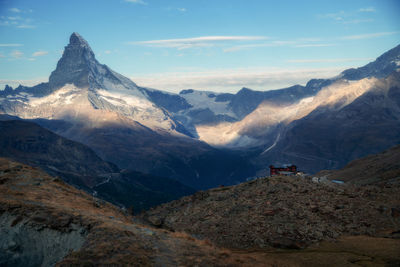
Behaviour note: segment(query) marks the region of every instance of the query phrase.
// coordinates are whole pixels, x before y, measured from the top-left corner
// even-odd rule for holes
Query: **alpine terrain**
[[[13,91],[9,86],[0,95],[0,112],[25,119],[41,119],[35,122],[62,136],[89,146],[102,158],[115,164],[121,168],[144,172],[159,176],[172,178],[192,187],[205,188],[223,183],[228,184],[236,183],[253,173],[252,167],[237,153],[214,148],[191,137],[190,132],[163,107],[152,101],[156,92],[137,86],[134,82],[99,63],[87,42],[77,33],[73,33],[55,70],[51,73],[48,83],[42,83],[33,87],[20,86]]]
[[[73,33],[55,70],[51,74],[48,82],[32,87],[19,86],[16,90],[8,86],[0,94],[0,112],[25,119],[35,119],[36,123],[67,138],[86,144],[102,158],[123,168],[175,179],[189,186],[200,189],[226,184],[234,184],[255,176],[266,175],[268,165],[296,164],[305,172],[314,173],[324,169],[341,168],[350,161],[372,153],[377,153],[400,142],[400,121],[399,78],[400,46],[395,47],[364,67],[349,69],[330,79],[312,79],[305,86],[297,85],[287,88],[262,92],[244,88],[235,94],[210,92],[188,89],[176,94],[138,86],[130,80],[98,62],[87,42],[78,33]]]

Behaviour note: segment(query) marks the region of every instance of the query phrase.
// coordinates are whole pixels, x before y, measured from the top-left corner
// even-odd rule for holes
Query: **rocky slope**
[[[67,182],[84,187],[91,187],[104,181],[107,174],[120,172],[115,165],[106,162],[101,159],[90,149],[79,143],[71,141],[55,134],[45,129],[34,123],[20,120],[11,120],[9,121],[0,121],[0,156],[7,157],[35,166],[40,166],[50,174],[62,176]],[[73,179],[78,176],[83,179]]]
[[[161,205],[142,214],[142,218],[153,225],[167,229],[172,229],[176,231],[185,231],[199,238],[206,238],[219,245],[227,247],[244,249],[272,247],[301,248],[326,240],[334,240],[343,235],[365,235],[379,237],[397,237],[400,229],[400,190],[398,185],[387,184],[383,187],[356,187],[348,185],[336,185],[332,183],[325,184],[317,183],[305,178],[291,177],[276,177],[272,178],[262,178],[234,186],[217,188],[200,192],[173,202]]]
[[[358,68],[354,68],[346,70],[341,73],[340,77],[349,80],[359,80],[367,77],[371,77],[382,78],[386,77],[392,73],[397,69],[399,69],[400,63],[400,44],[394,48],[386,52],[380,56],[374,61],[364,66]]]
[[[348,183],[360,185],[373,184],[381,185],[379,184],[392,183],[398,185],[400,184],[400,145],[396,146],[379,154],[370,155],[366,157],[352,161],[343,168],[339,170],[328,170],[319,172],[316,176],[320,177],[324,177],[330,180],[340,180]]]
[[[329,87],[320,91],[319,95],[324,102],[307,115],[291,122],[280,131],[279,141],[258,156],[258,164],[261,165],[267,162],[278,165],[290,162],[301,167],[305,171],[312,173],[325,169],[336,169],[341,168],[351,161],[368,155],[378,153],[400,143],[400,72],[395,72],[383,79],[376,79],[372,78],[350,83],[340,89],[350,95],[337,98],[338,94],[335,90],[335,85],[331,85],[333,90],[332,98],[336,101],[330,101],[329,95],[323,95]],[[317,95],[310,104],[317,100]],[[366,83],[362,81],[370,81]]]
[[[137,223],[129,214],[107,203],[91,196],[66,184],[60,180],[52,177],[35,168],[5,159],[0,157],[0,266],[7,266],[151,266],[349,266],[368,265],[397,266],[400,262],[399,252],[400,240],[396,239],[361,236],[357,237],[343,237],[332,243],[326,242],[301,250],[274,248],[245,250],[241,249],[231,249],[217,247],[208,240],[199,240],[186,233],[157,229]]]
[[[85,190],[91,194],[96,194],[100,198],[105,199],[119,206],[133,207],[138,211],[194,193],[195,190],[168,178],[148,175],[134,171],[121,170],[114,165],[104,161],[90,148],[82,144],[69,140],[47,130],[32,122],[10,118],[2,119],[15,119],[8,121],[0,121],[0,155],[33,166],[39,167],[52,175],[57,176],[72,185]]]
[[[132,222],[132,218],[125,214],[115,207],[97,199],[64,183],[60,180],[49,176],[37,169],[2,158],[0,158],[0,266],[60,266],[83,265],[93,266],[97,265],[170,266],[184,265],[211,266],[239,266],[241,262],[258,263],[253,258],[232,255],[228,252],[214,247],[202,241],[196,240],[188,235],[149,228]]]

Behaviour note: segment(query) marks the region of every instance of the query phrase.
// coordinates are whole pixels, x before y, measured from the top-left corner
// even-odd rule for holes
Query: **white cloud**
[[[48,51],[37,51],[33,53],[32,56],[34,57],[38,57],[43,56],[48,54]]]
[[[294,45],[294,47],[299,47],[297,48],[306,47],[326,47],[335,46],[335,44],[327,44],[321,43],[319,44],[302,44]]]
[[[368,22],[372,22],[375,20],[373,19],[354,19],[352,20],[346,20],[341,22],[344,24],[356,24]]]
[[[111,54],[113,52],[109,50],[105,50],[104,53],[105,54]]]
[[[312,78],[328,78],[333,77],[345,69],[345,67],[340,67],[336,68],[313,68],[303,69],[259,68],[227,69],[222,69],[203,71],[165,73],[131,76],[130,78],[139,85],[173,92],[178,92],[183,89],[188,89],[209,90],[219,92],[230,92],[234,93],[244,87],[251,88],[257,90],[266,90],[277,89],[291,86],[297,84],[304,84]]]
[[[13,50],[15,51],[12,51],[10,55],[11,55],[11,57],[18,59],[22,57],[23,56],[23,52],[22,52],[18,50]]]
[[[17,47],[24,46],[22,44],[18,44],[14,43],[15,44],[11,43],[5,43],[1,44],[0,42],[0,47]]]
[[[398,32],[400,31],[397,31],[393,32],[382,32],[366,34],[353,35],[345,36],[344,36],[339,39],[348,40],[356,40],[363,39],[378,38],[384,36],[392,35],[400,33]]]
[[[287,44],[280,44],[272,42],[270,43],[264,43],[254,44],[238,45],[230,47],[227,48],[222,51],[225,52],[234,52],[238,51],[243,50],[254,48],[265,47],[272,47],[285,45]]]
[[[336,21],[340,21],[343,20],[344,17],[348,15],[343,11],[341,11],[334,13],[322,14],[318,15],[319,18],[323,18],[332,19]]]
[[[303,38],[299,39],[290,41],[272,41],[263,43],[251,44],[238,45],[226,48],[222,51],[227,52],[234,52],[247,49],[263,47],[280,47],[284,46],[291,47],[298,47],[296,48],[305,47],[323,47],[334,46],[334,44],[316,43],[312,42],[316,42],[321,40],[318,38]]]
[[[246,41],[263,40],[268,39],[268,37],[262,36],[203,36],[201,37],[188,38],[174,39],[156,40],[144,41],[132,42],[128,42],[128,44],[137,45],[141,45],[157,47],[177,48],[178,50],[196,47],[205,47],[214,46],[218,43],[237,41]]]
[[[298,59],[288,60],[285,62],[294,63],[327,63],[342,62],[346,62],[363,61],[367,61],[375,59],[373,58],[337,58],[333,59]]]
[[[362,12],[376,12],[376,9],[373,7],[367,7],[365,8],[361,8],[357,11]]]
[[[8,20],[20,20],[23,19],[19,16],[14,16],[16,17],[10,16],[6,18],[10,19]]]
[[[9,9],[11,12],[20,13],[21,11],[21,10],[17,8],[11,8]]]
[[[23,29],[29,29],[36,28],[36,26],[28,24],[21,24],[15,27]]]
[[[187,11],[186,8],[177,8],[178,11],[182,12],[186,12]]]
[[[20,16],[12,16],[4,17],[6,16],[1,16],[0,19],[0,26],[6,26],[19,28],[26,29],[36,28],[36,26],[32,24],[33,20],[29,18],[25,18]],[[24,13],[28,13],[26,12],[24,11]]]
[[[146,5],[147,3],[142,0],[125,0],[125,2],[133,3],[138,4]]]
[[[371,7],[369,8],[362,8],[358,10],[358,12],[349,12],[341,11],[334,13],[330,13],[326,14],[318,15],[319,18],[332,20],[337,23],[344,24],[356,24],[369,22],[373,22],[375,20],[371,18],[362,18],[358,17],[360,16],[359,12],[374,12],[376,10]]]

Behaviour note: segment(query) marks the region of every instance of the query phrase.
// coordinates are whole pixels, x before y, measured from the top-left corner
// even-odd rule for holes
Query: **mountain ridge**
[[[291,142],[286,135],[305,117],[309,120],[315,113],[308,107],[310,102],[319,112],[324,109],[315,105],[314,98],[327,91],[333,92],[342,88],[342,83],[364,83],[345,79],[347,71],[330,79],[312,79],[305,86],[297,85],[284,89],[262,92],[244,88],[236,94],[218,93],[188,89],[175,94],[138,86],[133,82],[98,62],[88,44],[79,34],[73,33],[61,59],[51,77],[51,83],[62,87],[53,92],[50,83],[43,83],[31,88],[24,87],[0,92],[0,112],[25,118],[44,118],[50,120],[42,125],[63,136],[88,145],[103,158],[116,164],[121,168],[128,168],[159,176],[167,176],[198,188],[205,188],[211,185],[237,183],[260,172],[265,172],[268,162],[282,164],[291,161],[296,162],[309,172],[327,168],[339,167],[347,162],[329,163],[318,149],[307,154],[312,160],[304,162],[293,154],[302,155],[304,151],[288,151],[285,156],[281,153],[285,145]],[[398,70],[399,45],[365,66],[358,69],[368,80],[372,74],[377,75],[379,79],[384,79],[391,72]],[[223,157],[220,165],[205,172],[203,165],[211,159],[217,159]],[[50,122],[57,119],[73,122],[72,127],[62,129]],[[241,169],[229,167],[229,162],[242,162]],[[346,99],[338,97],[333,104],[341,107]],[[378,151],[365,148],[365,152],[353,154],[361,157],[366,153]],[[389,139],[387,145],[392,145],[398,139]],[[222,181],[216,181],[222,176],[227,177]],[[391,90],[391,94],[396,95],[396,90]],[[355,156],[350,156],[345,158],[351,160]],[[202,176],[206,182],[200,182]],[[380,134],[377,129],[375,136]],[[375,149],[385,148],[381,146]]]
[[[0,156],[9,158],[32,166],[39,167],[48,174],[59,177],[71,185],[84,190],[116,205],[128,208],[133,206],[136,212],[147,209],[151,207],[195,192],[195,190],[169,178],[147,175],[142,173],[119,169],[116,165],[104,161],[90,148],[82,144],[64,138],[39,126],[33,122],[11,117],[0,116]]]

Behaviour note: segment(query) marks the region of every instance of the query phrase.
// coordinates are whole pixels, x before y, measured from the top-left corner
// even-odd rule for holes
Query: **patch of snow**
[[[51,94],[44,97],[36,97],[28,96],[29,105],[32,107],[36,107],[44,104],[48,104],[52,106],[57,106],[61,104],[70,104],[72,99],[80,90],[79,88],[72,84],[66,84],[66,85]]]
[[[265,150],[259,155],[261,155],[267,152],[273,148],[274,147],[275,147],[278,142],[280,138],[280,133],[279,133],[273,144]]]
[[[311,103],[313,101],[314,97],[313,95],[312,97],[310,97],[304,98],[299,101],[300,104],[304,104]]]
[[[115,87],[113,91],[102,90],[102,89],[96,91],[102,98],[114,105],[119,106],[127,105],[133,107],[144,109],[150,109],[155,108],[152,102],[147,99],[144,95],[137,94],[136,92],[131,93],[131,91],[121,90],[116,90]]]
[[[219,95],[217,94],[212,92],[206,91],[198,91],[194,90],[192,93],[182,94],[179,95],[184,98],[189,104],[193,106],[190,110],[199,109],[210,109],[214,114],[221,115],[228,115],[232,117],[236,117],[236,115],[228,108],[229,101],[225,102],[216,102],[214,98],[209,97],[210,94]]]
[[[297,103],[286,106],[275,106],[267,102],[261,104],[258,108],[248,115],[241,121],[233,123],[223,123],[216,125],[205,125],[195,126],[200,139],[214,146],[243,146],[246,142],[244,138],[249,138],[248,145],[254,144],[264,141],[259,137],[266,136],[280,124],[288,124],[295,120],[301,119],[320,106],[325,106],[329,108],[340,109],[351,103],[357,98],[372,88],[376,83],[376,78],[368,78],[353,82],[349,82],[344,80],[340,80],[322,89],[316,96],[305,98]],[[278,135],[274,143],[263,152],[264,154],[274,147],[279,140],[280,136]]]

